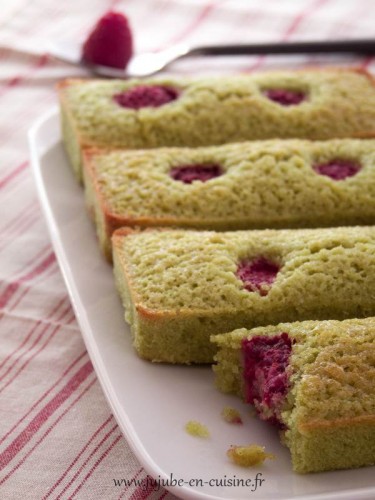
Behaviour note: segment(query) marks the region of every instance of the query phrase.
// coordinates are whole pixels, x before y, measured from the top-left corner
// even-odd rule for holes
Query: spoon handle
[[[301,54],[324,53],[328,54],[333,53],[346,53],[375,54],[375,39],[364,39],[360,40],[346,40],[322,41],[277,42],[271,43],[247,44],[210,46],[195,47],[189,50],[189,56],[207,55],[211,56],[228,55],[255,55],[278,54]]]

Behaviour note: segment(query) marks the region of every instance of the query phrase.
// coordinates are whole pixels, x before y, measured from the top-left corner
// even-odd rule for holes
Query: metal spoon
[[[187,57],[206,56],[266,55],[271,54],[277,55],[286,54],[309,54],[318,53],[323,54],[346,53],[368,55],[375,54],[375,39],[357,40],[316,41],[300,42],[290,42],[232,45],[190,47],[184,44],[179,44],[163,51],[137,54],[132,57],[125,71],[105,66],[87,64],[82,61],[79,47],[70,43],[60,43],[50,44],[49,53],[58,59],[76,65],[84,65],[93,73],[101,77],[114,78],[133,78],[150,76],[160,71],[176,60]]]

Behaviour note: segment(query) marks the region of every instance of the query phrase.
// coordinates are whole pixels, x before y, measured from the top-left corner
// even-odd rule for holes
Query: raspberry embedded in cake
[[[361,165],[352,161],[336,159],[329,162],[316,165],[313,168],[315,172],[321,175],[327,176],[334,180],[343,180],[349,177],[356,175],[361,169]]]
[[[292,349],[293,342],[286,332],[281,334],[270,336],[255,336],[250,339],[245,338],[242,342],[242,348],[244,368],[243,372],[247,402],[254,405],[257,412],[261,419],[265,420],[281,429],[285,428],[280,419],[280,413],[289,385],[289,380],[287,369]]]
[[[281,89],[269,89],[264,92],[265,96],[271,100],[281,105],[286,106],[297,105],[304,101],[306,97],[305,93],[298,91],[285,89],[279,88]]]
[[[191,184],[192,182],[197,181],[205,182],[220,176],[224,173],[223,172],[221,166],[217,164],[203,163],[202,164],[198,163],[199,164],[180,165],[182,166],[173,167],[170,172],[170,176],[175,180],[180,181],[187,184]]]
[[[248,260],[242,261],[238,266],[236,276],[243,281],[246,290],[253,292],[258,292],[263,296],[267,295],[269,287],[270,287],[276,278],[277,274],[280,269],[279,265],[263,257],[260,257],[253,260]]]
[[[159,107],[175,100],[179,94],[175,88],[169,86],[157,85],[139,85],[128,90],[114,95],[113,98],[117,104],[123,107],[137,110],[144,107]]]
[[[83,61],[93,64],[106,66],[121,69],[125,69],[133,53],[133,46],[132,35],[128,20],[122,13],[110,11],[100,19],[87,39],[83,46],[82,55]]]

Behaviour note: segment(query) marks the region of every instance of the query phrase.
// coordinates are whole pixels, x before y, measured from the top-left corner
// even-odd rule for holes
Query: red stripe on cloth
[[[34,332],[42,322],[42,320],[38,320],[36,324],[29,330],[29,332],[24,339],[21,344],[6,357],[0,364],[0,369],[14,356],[21,350],[31,337]],[[65,297],[61,299],[53,309],[49,315],[46,319],[47,321],[50,320],[60,307],[63,303],[65,301]],[[1,376],[0,377],[0,381],[2,380],[7,373],[7,372]],[[8,372],[13,366],[12,364],[12,366],[8,368]]]
[[[2,189],[13,179],[24,170],[29,164],[28,160],[19,165],[2,179],[0,181],[0,189]]]
[[[41,262],[30,271],[26,273],[20,278],[16,279],[18,283],[22,283],[28,281],[29,281],[45,271],[48,267],[56,261],[55,255],[54,252],[50,252]]]
[[[123,491],[120,495],[118,499],[118,500],[122,500],[125,494],[129,489],[132,484],[133,484],[140,474],[144,471],[143,467],[141,468],[140,468],[134,476],[129,480],[127,485]]]
[[[113,415],[110,415],[100,426],[94,433],[89,440],[74,459],[69,466],[65,471],[55,483],[43,498],[42,500],[46,500],[54,491],[57,487],[63,480],[69,472],[74,466],[92,442],[96,437],[111,420],[113,420]]]
[[[137,488],[132,494],[129,498],[129,500],[144,500],[152,493],[156,491],[158,491],[159,488],[151,477],[147,475],[146,478],[146,489],[143,484],[142,486],[138,486]]]
[[[29,78],[37,71],[44,66],[49,62],[50,58],[48,54],[43,54],[38,60],[26,73],[15,76],[9,80],[7,82],[0,91],[0,98],[9,90],[17,86]]]
[[[14,468],[0,481],[0,485],[6,482],[13,474],[16,471],[20,468],[27,459],[39,445],[48,435],[56,426],[61,420],[78,402],[91,388],[96,382],[96,378],[94,378],[82,392],[66,409],[47,430],[42,436],[26,454]]]
[[[26,413],[23,417],[18,420],[13,426],[0,440],[1,445],[13,431],[22,423],[39,404],[49,395],[66,376],[75,365],[86,355],[87,355],[87,351],[85,351],[79,355],[66,369],[56,382],[46,391],[42,395],[32,406]]]
[[[42,352],[47,345],[60,329],[64,325],[59,325],[54,328],[44,344],[28,358],[13,376],[6,383],[0,390],[0,395],[18,376],[29,364],[40,352]],[[40,339],[44,337],[45,332],[49,330],[50,326],[51,325],[47,325],[42,331],[36,342],[33,345],[27,352],[30,352],[37,343],[38,343]],[[68,324],[75,319],[74,313],[68,322],[67,320],[66,324]],[[63,316],[72,309],[71,308],[70,305],[64,312]]]
[[[17,142],[18,137],[20,137],[22,133],[22,128],[26,132],[25,128],[29,128],[31,119],[33,122],[35,118],[35,107],[31,106],[24,106],[21,108],[22,112],[19,109],[15,114],[11,123],[7,124],[6,131],[2,130],[1,133],[1,137],[2,141],[9,141],[11,144],[14,137]],[[54,89],[53,90],[52,85],[48,92],[48,94],[43,96],[43,109],[47,109],[47,104],[56,104],[56,97]],[[25,84],[24,86],[24,90],[27,91],[33,83],[31,80],[29,85]]]
[[[40,221],[40,215],[35,211],[34,213],[28,214],[22,219],[17,226],[17,227],[10,231],[0,231],[0,234],[3,239],[2,244],[0,247],[0,253],[8,246],[15,242],[16,237],[27,231],[38,221]],[[14,223],[14,220],[9,224],[11,227],[11,223]]]
[[[13,279],[15,280],[22,279],[22,277],[28,274],[28,271],[25,271],[31,266],[35,266],[35,263],[45,255],[50,250],[51,246],[50,244],[46,244],[34,255],[24,264],[22,269],[21,269],[17,272],[15,272],[12,278]],[[6,281],[10,281],[9,277]]]
[[[368,7],[367,2],[355,2],[353,10],[344,11],[345,13],[343,18],[336,18],[334,23],[330,27],[329,33],[326,35],[326,39],[348,38],[349,39],[353,37],[353,28],[358,27],[358,21],[362,20],[368,16]],[[361,58],[363,62],[355,64],[362,69],[366,70],[371,63],[374,57],[369,55]]]
[[[285,32],[283,36],[283,40],[287,40],[298,28],[299,26],[305,18],[313,12],[320,4],[325,2],[325,0],[318,0],[315,2],[305,10],[304,10],[296,16],[295,17]]]
[[[331,0],[316,0],[293,19],[292,22],[287,29],[282,38],[283,41],[286,41],[299,27],[302,22],[309,16],[310,16],[318,9],[326,3],[327,3]]]
[[[107,440],[118,428],[117,424],[115,424],[105,435],[92,451],[89,455],[84,461],[83,463],[75,473],[71,479],[55,499],[56,500],[60,500],[62,496],[71,486],[75,481],[90,460]]]
[[[36,283],[34,280],[32,284],[32,285],[25,286],[16,299],[13,301],[11,306],[7,308],[7,312],[15,310],[23,298],[27,295],[29,291],[33,289],[33,287]],[[39,284],[43,282],[56,273],[59,272],[59,268],[56,261],[56,263],[46,270],[45,274],[39,276],[37,282]]]
[[[0,297],[0,308],[4,308],[22,283],[26,282],[34,278],[45,271],[45,270],[55,262],[55,256],[52,251],[46,258],[33,269],[12,283],[7,286],[3,293]]]
[[[93,371],[93,366],[89,360],[83,367],[81,367],[67,383],[31,421],[23,431],[18,436],[0,455],[0,470],[4,469],[24,447],[55,412],[79,387]]]
[[[0,233],[2,233],[6,232],[9,230],[19,229],[18,228],[20,222],[18,221],[24,221],[25,219],[25,215],[23,214],[30,214],[31,210],[31,209],[35,211],[35,209],[39,206],[38,202],[34,201],[30,202],[27,206],[22,208],[22,211],[18,213],[10,220],[0,229]]]
[[[159,498],[159,500],[161,500],[165,498],[168,493],[168,491],[165,491]]]
[[[287,41],[292,34],[296,32],[302,22],[324,4],[331,0],[316,0],[313,4],[308,7],[295,16],[283,35],[279,41]],[[253,71],[260,68],[263,64],[265,60],[266,56],[265,55],[259,57],[255,63],[249,68],[245,71]]]
[[[122,438],[122,434],[120,434],[104,452],[91,469],[80,484],[69,498],[68,500],[72,500],[93,473],[94,471],[100,464],[109,454],[110,452],[114,447]]]
[[[168,41],[168,45],[174,44],[179,42],[187,37],[199,27],[202,23],[214,10],[217,6],[218,3],[223,3],[225,0],[217,1],[211,1],[204,6],[201,10],[196,18],[183,30],[179,34]]]

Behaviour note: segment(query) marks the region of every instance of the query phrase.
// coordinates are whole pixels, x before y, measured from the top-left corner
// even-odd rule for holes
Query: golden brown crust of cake
[[[128,266],[121,251],[121,245],[122,241],[121,238],[140,232],[140,230],[128,228],[122,228],[115,232],[112,238],[113,245],[113,249],[117,249],[120,260],[123,266],[123,271],[130,288],[131,292],[130,292],[132,299],[133,303],[135,307],[138,312],[143,313],[143,306],[140,305],[140,298],[136,295],[132,280],[131,279]]]
[[[330,420],[316,420],[305,422],[300,422],[298,425],[298,430],[302,433],[307,433],[319,429],[324,429],[344,427],[350,427],[354,426],[361,425],[375,424],[375,415],[361,415],[355,417],[345,418],[341,418]]]
[[[83,149],[85,144],[77,128],[71,112],[70,106],[68,105],[66,97],[64,93],[65,89],[74,83],[83,83],[88,80],[83,79],[79,79],[75,80],[68,79],[60,82],[56,84],[57,93],[59,101],[61,108],[71,119],[71,125],[74,129],[74,133],[75,133],[79,143]]]

